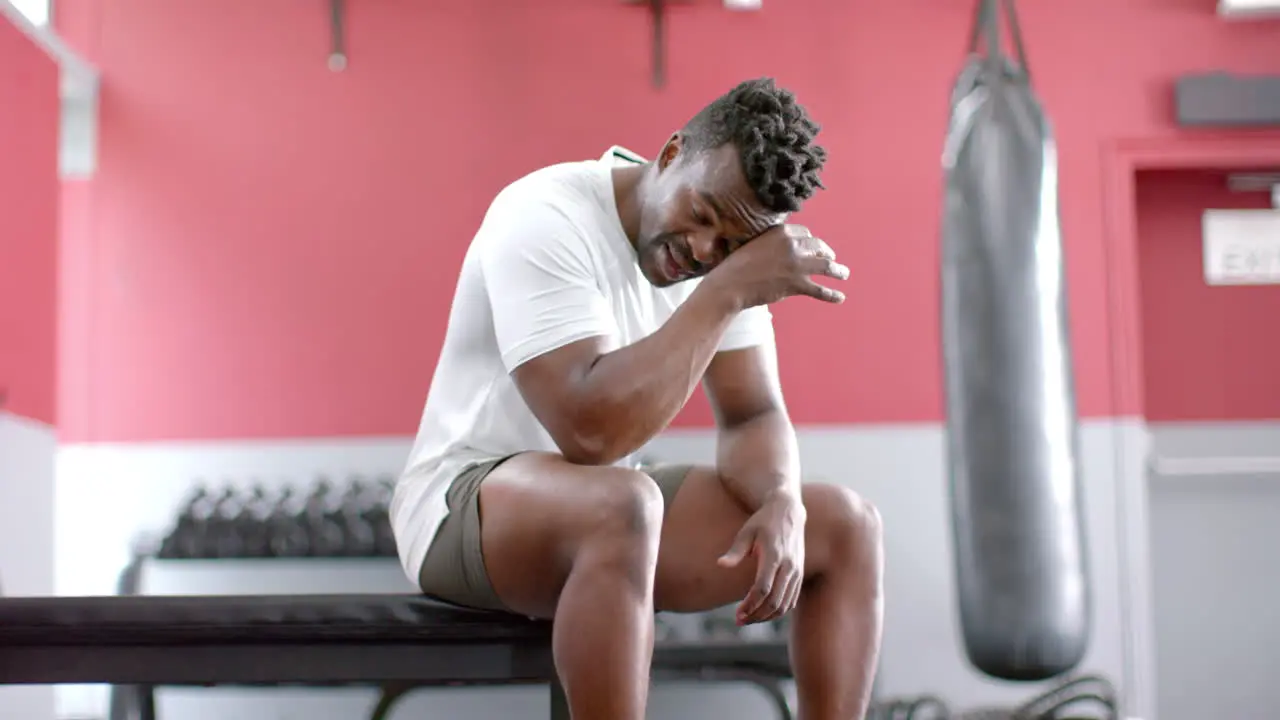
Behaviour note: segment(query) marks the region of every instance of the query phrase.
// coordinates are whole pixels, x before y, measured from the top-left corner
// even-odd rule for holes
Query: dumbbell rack
[[[168,535],[162,540],[155,556],[163,560],[345,558],[396,558],[396,549],[389,519],[389,504],[395,481],[389,475],[370,479],[351,477],[341,486],[326,478],[320,478],[303,490],[291,485],[271,488],[258,483],[247,487],[226,483],[220,489],[201,484],[187,499]]]

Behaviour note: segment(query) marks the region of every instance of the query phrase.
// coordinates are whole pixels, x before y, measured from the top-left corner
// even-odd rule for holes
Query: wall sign
[[[1280,284],[1280,210],[1232,210],[1213,209],[1205,211],[1202,224],[1204,276],[1208,285],[1261,285]]]

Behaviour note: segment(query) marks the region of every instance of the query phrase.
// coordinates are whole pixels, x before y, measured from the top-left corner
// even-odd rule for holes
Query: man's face
[[[656,164],[657,175],[643,200],[637,249],[641,271],[654,286],[663,287],[704,275],[744,243],[785,220],[785,215],[765,211],[746,182],[737,150],[732,144],[696,154],[681,150],[681,138],[677,135],[666,146]]]

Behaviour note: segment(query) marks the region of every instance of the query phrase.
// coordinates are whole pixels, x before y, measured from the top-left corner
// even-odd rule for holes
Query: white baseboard
[[[0,412],[0,596],[46,596],[54,592],[54,558],[53,545],[54,523],[54,462],[56,451],[56,437],[53,428],[36,421]],[[54,716],[54,689],[45,686],[21,687],[0,687],[0,720],[51,720]]]

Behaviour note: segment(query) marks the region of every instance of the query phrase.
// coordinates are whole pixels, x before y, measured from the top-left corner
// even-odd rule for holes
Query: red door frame
[[[1122,139],[1105,142],[1102,147],[1101,172],[1109,334],[1111,349],[1111,418],[1140,418],[1144,413],[1143,352],[1136,193],[1137,172],[1144,170],[1165,169],[1206,169],[1227,170],[1241,168],[1280,167],[1280,132],[1239,132]],[[1149,537],[1147,515],[1146,457],[1134,455],[1124,442],[1115,444],[1118,561],[1123,637],[1122,695],[1128,714],[1156,712],[1156,683],[1149,566]]]
[[[1280,133],[1242,133],[1116,140],[1104,144],[1102,158],[1103,205],[1112,370],[1112,417],[1142,416],[1144,408],[1143,387],[1143,353],[1141,328],[1140,279],[1137,256],[1136,175],[1141,170],[1170,169],[1198,169],[1221,170],[1280,166]]]

